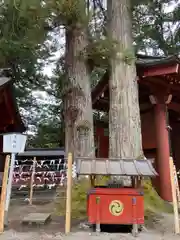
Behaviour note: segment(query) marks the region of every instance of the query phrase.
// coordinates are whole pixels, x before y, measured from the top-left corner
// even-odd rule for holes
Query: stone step
[[[51,218],[51,214],[49,213],[30,213],[26,215],[22,220],[22,224],[24,224],[29,225],[27,224],[36,225],[43,225],[48,223],[49,221],[50,223]]]

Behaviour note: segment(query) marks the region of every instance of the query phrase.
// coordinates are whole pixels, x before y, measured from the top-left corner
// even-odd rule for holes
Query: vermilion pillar
[[[169,139],[169,135],[167,125],[166,108],[166,104],[161,102],[157,102],[154,106],[155,114],[155,124],[156,134],[157,154],[156,163],[157,171],[159,175],[158,177],[159,193],[162,199],[166,200],[167,201],[172,201],[171,183],[170,176],[170,171],[169,160],[170,154]]]

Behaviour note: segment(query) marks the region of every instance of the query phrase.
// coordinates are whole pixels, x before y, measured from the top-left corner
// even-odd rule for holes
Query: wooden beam
[[[109,79],[109,73],[107,70],[106,72],[103,76],[102,78],[95,87],[92,91],[91,95],[92,97],[92,103],[95,103],[96,101],[108,87]]]
[[[10,101],[10,97],[8,96],[9,94],[8,95],[7,90],[4,94],[5,104],[7,111],[8,114],[10,118],[10,122],[12,122],[14,120],[14,116],[12,110],[12,103],[11,105],[9,99]]]
[[[140,104],[140,111],[146,111],[146,110],[151,108],[151,106],[152,106],[150,102],[148,103],[144,103]]]
[[[4,99],[5,95],[5,91],[4,90],[0,90],[0,104],[1,104],[5,101],[5,97]]]
[[[178,84],[168,84],[163,80],[159,78],[156,78],[152,77],[154,78],[141,79],[140,82],[141,85],[144,85],[148,87],[151,93],[157,92],[159,88],[159,91],[162,91],[162,88],[166,89],[167,93],[169,92],[170,93],[174,96],[173,97],[175,96],[180,99],[180,85]],[[141,92],[140,93],[141,95]]]
[[[97,109],[96,110],[108,112],[109,110],[109,101],[108,101],[104,99],[102,99],[98,100],[93,106],[93,109]],[[140,106],[140,111],[143,112],[149,111],[152,107],[152,106],[150,102],[143,102],[145,103],[141,103]]]
[[[179,64],[175,63],[177,64],[174,64],[170,66],[165,66],[167,65],[161,66],[150,67],[145,69],[144,70],[142,76],[143,78],[148,77],[157,76],[161,76],[169,74],[178,73],[179,68]]]
[[[12,124],[12,120],[9,115],[9,113],[7,109],[7,107],[5,103],[5,101],[3,101],[0,105],[0,110],[2,118],[1,116],[0,121],[0,127],[2,127]]]
[[[72,208],[71,204],[72,200],[72,163],[73,165],[72,154],[70,153],[68,153],[67,166],[67,179],[66,196],[66,207],[65,224],[65,232],[66,234],[70,233],[71,227],[71,220]]]
[[[109,105],[108,101],[98,101],[100,102],[96,102],[96,104],[94,104],[93,108],[97,110],[102,111],[108,112],[109,110]],[[180,113],[180,104],[179,104],[175,102],[170,102],[172,103],[168,104],[168,109],[172,110],[178,113]],[[140,104],[140,111],[143,112],[147,110],[151,109],[151,105],[150,102],[148,103],[144,103]]]
[[[144,85],[148,87],[150,90],[161,89],[163,87],[167,89],[169,87],[170,89],[170,84],[169,84],[165,81],[162,79],[158,77],[148,77],[146,78],[141,78],[139,82],[139,83]]]
[[[95,102],[97,103],[93,104],[93,109],[100,111],[108,112],[109,110],[109,104],[99,102]]]
[[[180,104],[174,102],[170,102],[172,103],[168,104],[168,109],[172,110],[176,112],[180,113]]]

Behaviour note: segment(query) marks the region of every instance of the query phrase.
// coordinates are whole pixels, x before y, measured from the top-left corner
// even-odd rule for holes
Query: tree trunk
[[[124,59],[125,58],[124,54],[132,50],[132,28],[131,19],[130,0],[107,0],[108,8],[112,9],[107,11],[110,13],[109,19],[110,23],[110,33],[113,39],[118,42],[118,49],[115,56],[112,57],[111,62],[111,75],[109,83],[110,93],[110,100],[109,123],[109,157],[129,158],[133,158],[137,159],[143,157],[142,145],[141,130],[140,115],[138,95],[138,87],[137,83],[135,62],[134,59],[131,63],[127,63]]]
[[[72,28],[66,29],[66,68],[68,79],[68,87],[65,96],[64,101],[66,133],[66,154],[69,150],[76,155],[74,156],[90,156],[94,157],[95,153],[94,144],[93,116],[92,107],[91,95],[91,91],[88,67],[87,67],[85,58],[80,55],[84,51],[87,44],[86,31],[80,27],[81,28],[76,27]]]

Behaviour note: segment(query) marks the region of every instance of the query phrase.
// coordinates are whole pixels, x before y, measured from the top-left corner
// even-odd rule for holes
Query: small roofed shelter
[[[3,134],[6,133],[16,132],[21,133],[25,131],[26,129],[24,124],[21,118],[16,101],[16,99],[14,93],[14,88],[13,83],[10,77],[7,77],[7,71],[2,69],[0,69],[0,117],[1,115],[0,122],[0,154],[1,152],[0,159],[1,157],[0,166],[0,172],[4,172],[4,154],[2,153],[3,149]]]
[[[171,186],[170,178],[169,159],[170,155],[173,156],[177,170],[180,170],[180,92],[180,60],[177,56],[163,57],[151,57],[138,54],[136,64],[137,74],[137,78],[139,89],[139,100],[141,119],[142,142],[144,153],[147,158],[155,158],[154,165],[158,173],[158,176],[155,182],[156,189],[161,197],[165,200],[172,201]],[[93,108],[98,111],[107,112],[109,111],[109,75],[108,70],[92,91],[92,98]],[[108,158],[108,147],[109,143],[108,132],[108,121],[96,121],[95,124],[96,139],[97,145],[97,157],[102,158]]]

